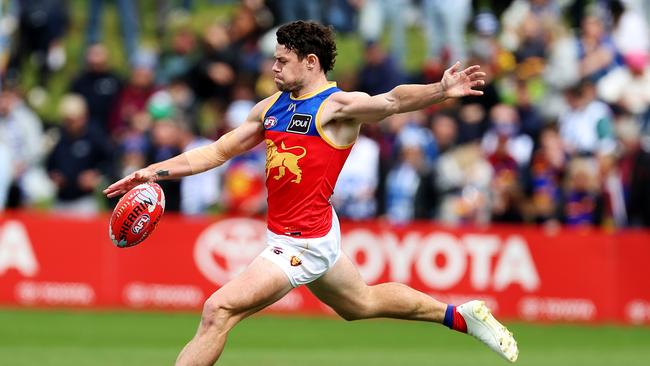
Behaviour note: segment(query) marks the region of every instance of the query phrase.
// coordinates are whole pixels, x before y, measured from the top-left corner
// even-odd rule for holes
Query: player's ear
[[[315,54],[311,53],[306,56],[307,67],[309,71],[316,68],[319,67],[319,60],[317,56]]]

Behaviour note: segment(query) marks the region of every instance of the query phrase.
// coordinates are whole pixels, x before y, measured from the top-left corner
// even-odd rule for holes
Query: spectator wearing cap
[[[639,51],[637,52],[631,52],[625,55],[625,66],[614,69],[610,72],[598,82],[597,87],[598,96],[607,103],[615,105],[632,114],[639,116],[646,112],[650,106],[650,69],[648,61],[649,59],[647,51]]]
[[[59,131],[60,137],[47,159],[47,171],[57,188],[57,197],[54,209],[61,212],[85,214],[98,212],[100,206],[93,193],[100,184],[103,176],[110,174],[111,147],[104,135],[91,127],[88,120],[88,113],[85,101],[80,95],[69,94],[63,97],[58,111],[63,121]]]

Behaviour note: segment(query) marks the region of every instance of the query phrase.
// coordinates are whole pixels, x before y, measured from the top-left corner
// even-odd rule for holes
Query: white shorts
[[[277,265],[284,271],[293,287],[297,287],[314,281],[327,272],[336,262],[339,258],[341,253],[341,239],[339,222],[333,209],[331,230],[322,238],[303,238],[279,235],[267,230],[267,248],[259,255],[269,260]]]

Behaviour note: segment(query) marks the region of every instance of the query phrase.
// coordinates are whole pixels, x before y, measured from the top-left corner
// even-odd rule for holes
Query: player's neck
[[[291,95],[295,98],[300,98],[300,97],[311,93],[324,88],[324,87],[330,83],[327,79],[326,74],[321,73],[313,79],[307,81],[301,89],[296,90],[292,91]]]

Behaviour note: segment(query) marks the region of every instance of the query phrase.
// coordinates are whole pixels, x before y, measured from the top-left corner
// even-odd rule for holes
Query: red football
[[[155,228],[164,211],[165,203],[164,193],[161,187],[155,182],[141,184],[133,188],[121,198],[113,211],[110,221],[109,228],[109,236],[114,245],[121,248],[134,246],[147,238]]]

